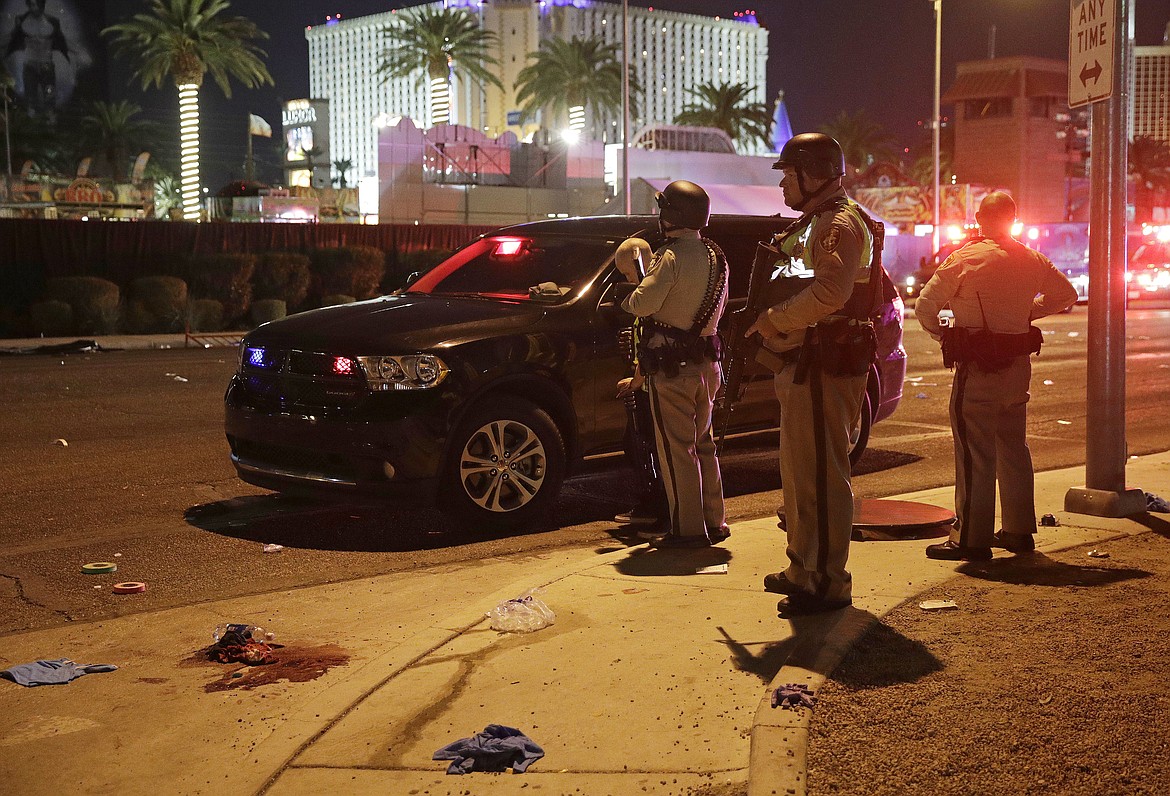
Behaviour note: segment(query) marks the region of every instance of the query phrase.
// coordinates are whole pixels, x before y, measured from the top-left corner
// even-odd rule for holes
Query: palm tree
[[[741,146],[748,146],[755,141],[767,149],[771,148],[770,131],[774,119],[765,102],[752,102],[749,97],[753,89],[745,84],[722,83],[718,85],[708,83],[686,89],[695,99],[687,103],[673,121],[677,124],[691,126],[712,127],[722,130],[735,142]]]
[[[137,151],[145,148],[144,141],[155,133],[157,128],[154,123],[134,118],[142,111],[140,107],[128,101],[113,103],[98,101],[92,104],[90,113],[80,120],[81,128],[102,152],[111,169],[115,182],[125,182],[127,159],[132,147]]]
[[[347,172],[354,167],[350,159],[340,159],[333,161],[333,166],[339,175],[337,179],[340,188],[345,189],[347,186]]]
[[[571,130],[580,131],[584,127],[586,107],[592,107],[602,112],[617,114],[621,112],[622,90],[622,68],[618,45],[606,43],[598,37],[581,39],[575,37],[569,40],[551,39],[542,43],[539,51],[528,56],[531,62],[519,72],[516,83],[517,97],[524,117],[534,119],[537,111],[547,108],[552,116],[545,127],[567,118]],[[638,90],[636,83],[631,81],[630,89],[631,95]]]
[[[833,137],[839,142],[843,150],[846,162],[855,175],[866,169],[874,163],[881,160],[893,160],[893,138],[881,124],[871,119],[863,109],[851,114],[843,110],[829,122],[821,126],[820,131]]]
[[[268,36],[246,17],[224,15],[230,6],[229,0],[151,0],[149,12],[136,14],[127,21],[107,27],[101,32],[112,37],[115,53],[137,59],[141,64],[134,76],[140,78],[144,89],[150,86],[160,87],[169,76],[178,89],[179,101],[182,195],[185,220],[199,219],[199,126],[198,93],[208,72],[226,96],[231,97],[230,78],[234,78],[249,89],[274,82],[263,61],[267,54],[252,42]]]
[[[450,120],[450,80],[453,73],[463,73],[484,83],[502,88],[501,80],[484,65],[498,66],[498,61],[490,55],[490,49],[498,42],[495,33],[481,29],[475,17],[464,9],[422,6],[401,14],[383,32],[390,45],[383,51],[378,72],[383,75],[383,81],[417,75],[417,82],[420,86],[425,76],[430,82],[430,125],[447,124]]]

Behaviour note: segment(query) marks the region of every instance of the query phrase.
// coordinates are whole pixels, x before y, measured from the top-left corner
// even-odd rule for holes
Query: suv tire
[[[440,499],[444,508],[457,519],[475,524],[476,528],[503,529],[524,526],[548,510],[557,496],[566,471],[566,452],[562,434],[547,412],[531,402],[512,396],[497,395],[482,399],[482,405],[469,412],[451,437],[449,451],[441,478]]]
[[[868,385],[862,397],[859,425],[855,435],[851,437],[849,444],[849,459],[851,468],[855,468],[867,448],[873,421],[873,412],[870,391]]]

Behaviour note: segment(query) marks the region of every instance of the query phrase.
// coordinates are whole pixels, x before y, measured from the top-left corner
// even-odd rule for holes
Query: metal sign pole
[[[1086,402],[1086,486],[1067,491],[1064,510],[1096,516],[1119,517],[1145,512],[1145,491],[1126,488],[1125,386],[1126,210],[1127,113],[1130,90],[1129,54],[1133,33],[1132,0],[1115,0],[1112,28],[1114,37],[1112,72],[1113,84],[1110,96],[1092,104],[1091,178],[1088,328],[1088,372]],[[1080,80],[1094,79],[1088,71]]]

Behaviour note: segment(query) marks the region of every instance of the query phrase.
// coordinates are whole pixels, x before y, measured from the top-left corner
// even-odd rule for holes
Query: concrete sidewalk
[[[770,708],[770,694],[779,685],[801,683],[816,690],[860,633],[893,607],[954,576],[956,564],[925,559],[926,540],[854,543],[855,608],[796,621],[777,618],[776,596],[762,591],[761,577],[782,566],[783,536],[772,517],[734,524],[732,537],[720,547],[694,551],[660,551],[616,542],[599,547],[503,558],[230,600],[0,638],[0,668],[38,659],[69,658],[85,663],[115,663],[120,669],[55,687],[25,688],[0,680],[0,778],[7,792],[26,794],[74,793],[471,794],[802,794],[809,711]],[[546,754],[523,775],[477,773],[450,777],[432,752],[494,723],[517,727],[543,747]],[[1061,510],[1066,489],[1083,483],[1083,467],[1037,474],[1037,511],[1056,514],[1061,526],[1041,529],[1037,545],[1045,552],[1148,531],[1136,521],[1066,514]],[[276,632],[288,664],[253,667],[208,662],[197,652],[210,644],[212,627],[228,621],[254,623]],[[488,628],[487,610],[536,586],[558,617],[554,626],[531,634],[500,634]],[[1130,482],[1153,493],[1170,494],[1170,453],[1134,458],[1127,464]],[[951,508],[950,487],[897,497]],[[133,577],[133,562],[121,561],[118,574],[82,577],[104,588]],[[727,574],[696,574],[698,569],[727,563]]]

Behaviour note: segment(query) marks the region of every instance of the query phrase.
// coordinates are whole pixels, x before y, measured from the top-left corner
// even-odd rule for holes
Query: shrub
[[[341,294],[332,294],[321,297],[320,305],[323,307],[344,304],[353,303],[356,301],[355,297]]]
[[[175,332],[183,330],[186,315],[188,286],[182,279],[172,276],[148,276],[133,280],[130,285],[125,319],[128,330],[135,333]]]
[[[278,299],[284,302],[287,309],[295,309],[303,304],[307,296],[311,282],[310,261],[308,255],[286,252],[269,252],[259,256],[253,278],[253,287],[254,299]]]
[[[253,302],[251,309],[251,318],[254,324],[258,326],[264,323],[282,318],[287,315],[287,307],[285,302],[279,299],[261,299]]]
[[[109,334],[115,331],[119,315],[120,291],[115,283],[97,277],[78,276],[56,278],[46,281],[45,299],[65,302],[72,308],[76,333],[85,335],[92,334]]]
[[[215,332],[223,329],[224,321],[224,307],[220,301],[213,299],[194,299],[189,304],[188,308],[189,328],[190,332]]]
[[[370,298],[379,295],[379,289],[385,270],[385,257],[381,250],[370,247],[354,246],[328,249],[317,249],[312,252],[311,259],[313,274],[313,291],[316,296],[339,295],[353,296],[358,299]]]
[[[256,266],[256,255],[237,253],[219,253],[190,258],[182,265],[192,297],[218,300],[223,306],[223,323],[231,323],[243,317],[251,304],[252,294],[251,280]]]
[[[73,325],[73,310],[69,304],[60,300],[48,300],[30,305],[29,311],[33,332],[38,335],[50,337],[66,336],[72,333]]]

